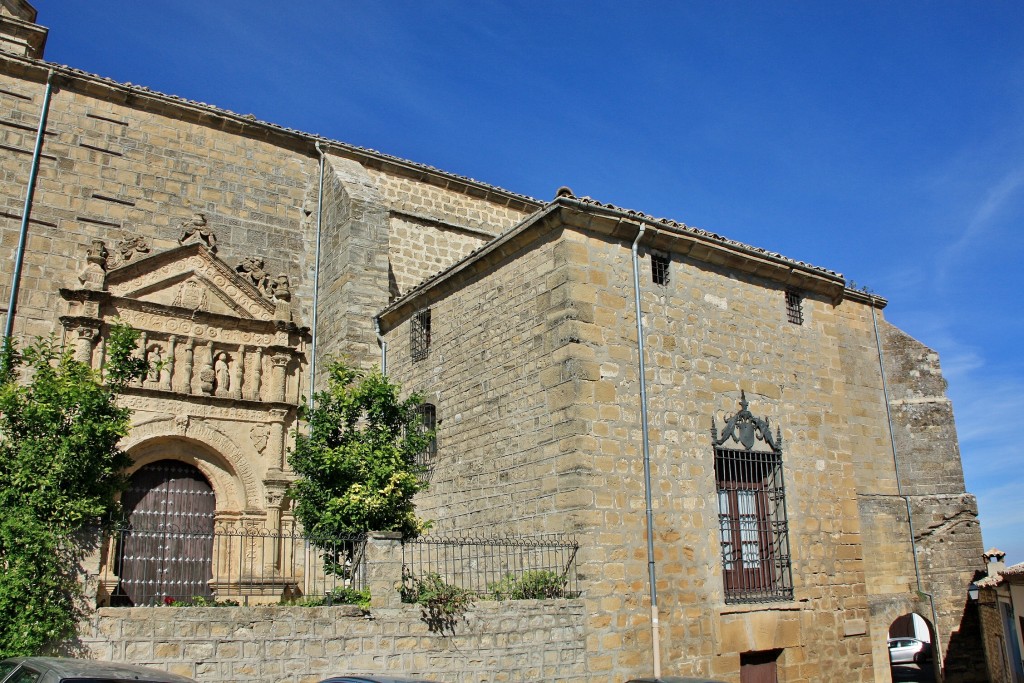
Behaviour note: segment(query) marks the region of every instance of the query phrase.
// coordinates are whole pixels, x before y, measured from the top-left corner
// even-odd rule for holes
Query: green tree
[[[113,520],[118,508],[115,497],[124,485],[123,470],[131,461],[116,445],[129,429],[130,410],[117,404],[117,393],[131,381],[147,372],[146,362],[133,354],[138,334],[129,328],[113,327],[107,345],[105,377],[58,348],[53,339],[41,339],[22,351],[7,343],[0,354],[0,657],[37,654],[75,634],[78,622],[86,612],[82,584],[82,560],[96,546],[98,527]]]
[[[309,537],[328,540],[369,531],[400,531],[407,537],[414,537],[424,530],[426,524],[414,514],[413,495],[425,487],[414,459],[427,448],[434,433],[422,429],[417,409],[422,403],[421,396],[414,394],[403,400],[399,399],[400,388],[376,371],[365,372],[333,360],[328,367],[328,388],[314,396],[314,407],[301,415],[308,423],[308,434],[297,433],[295,448],[289,453],[289,464],[300,478],[292,485],[290,494],[295,502],[295,513]]]

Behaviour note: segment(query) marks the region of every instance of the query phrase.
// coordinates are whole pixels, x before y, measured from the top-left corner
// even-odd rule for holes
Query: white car
[[[931,644],[925,641],[910,637],[888,638],[888,645],[890,664],[902,664],[917,663],[929,660],[931,651]]]

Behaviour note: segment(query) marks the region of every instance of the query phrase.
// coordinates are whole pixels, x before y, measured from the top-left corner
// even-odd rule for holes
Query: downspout
[[[319,141],[315,141],[315,148],[319,155],[319,173],[317,203],[316,234],[312,309],[310,375],[309,398],[309,407],[311,410],[314,406],[315,379],[317,360],[317,339],[320,261],[321,244],[322,202],[325,162],[325,152],[321,149]]]
[[[387,376],[387,344],[386,339],[381,335],[380,321],[380,317],[374,316],[374,328],[377,339],[381,349],[381,375],[385,377]]]
[[[39,163],[53,87],[54,71],[50,69],[47,76],[45,93],[39,120],[22,215],[19,240],[15,256],[15,262],[11,285],[3,338],[3,346],[8,347],[13,330],[13,323],[20,284],[20,280],[32,204],[38,172]]]
[[[915,533],[909,496],[903,493],[900,470],[895,439],[893,423],[883,359],[883,353],[877,324],[874,301],[872,296],[871,305],[872,320],[878,357],[885,406],[898,494],[904,501],[908,517],[908,524],[918,595],[927,597],[930,603],[932,618],[932,624],[935,634],[936,643],[934,644],[936,652],[941,656],[942,650],[934,598],[933,594],[923,590],[922,580],[918,558]],[[938,665],[939,657],[935,657]]]
[[[646,229],[645,224],[641,223],[638,234],[632,245],[631,251],[638,347],[638,364],[641,406],[641,426],[646,509],[648,572],[651,608],[653,675],[659,679],[661,674],[660,659],[660,631],[657,595],[653,536],[654,536],[651,486],[648,414],[645,371],[644,335],[641,308],[638,255],[638,245]]]

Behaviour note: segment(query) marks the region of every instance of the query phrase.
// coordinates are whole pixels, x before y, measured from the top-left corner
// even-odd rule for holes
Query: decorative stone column
[[[272,372],[270,388],[270,400],[276,402],[284,402],[286,393],[286,372],[287,366],[291,359],[290,354],[283,352],[276,352],[271,356],[272,364]]]
[[[253,400],[260,400],[260,392],[262,377],[262,348],[258,346],[254,348],[253,374],[252,372],[250,394],[249,398]]]
[[[274,459],[270,469],[274,471],[282,472],[285,468],[286,460],[285,445],[284,441],[285,431],[284,422],[288,412],[287,410],[274,408],[269,411],[270,423],[270,431],[268,439],[267,452],[267,456]]]
[[[185,348],[184,369],[184,382],[182,389],[185,394],[192,394],[192,389],[194,354],[194,339],[188,338]]]
[[[269,556],[265,557],[264,572],[267,576],[277,575],[281,567],[281,524],[282,510],[287,484],[279,482],[266,481],[267,491],[266,495],[267,515],[266,527],[272,546]]]
[[[99,330],[93,327],[81,326],[76,329],[75,344],[75,359],[87,365],[92,366],[93,353],[95,341],[99,336]]]

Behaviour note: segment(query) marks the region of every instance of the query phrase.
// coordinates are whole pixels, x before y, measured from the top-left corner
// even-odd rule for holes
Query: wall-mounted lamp
[[[979,597],[979,586],[973,582],[968,585],[968,597],[971,602],[977,602]]]

